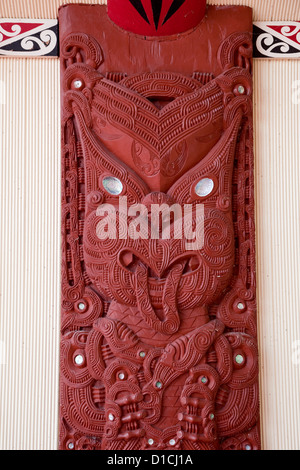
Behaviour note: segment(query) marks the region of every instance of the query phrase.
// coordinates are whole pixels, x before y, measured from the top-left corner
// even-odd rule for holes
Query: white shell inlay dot
[[[119,195],[122,193],[123,189],[123,185],[121,181],[117,178],[110,176],[103,178],[102,183],[104,188],[109,194],[114,195]]]
[[[82,365],[84,361],[84,357],[83,356],[79,354],[80,355],[76,355],[75,359],[74,359],[76,364],[78,365]]]
[[[78,79],[74,81],[73,84],[76,89],[82,88],[80,87],[84,84],[83,83],[80,79]]]
[[[214,182],[212,179],[208,178],[204,178],[200,180],[195,187],[195,191],[196,193],[199,197],[203,197],[207,196],[213,191],[214,187]]]

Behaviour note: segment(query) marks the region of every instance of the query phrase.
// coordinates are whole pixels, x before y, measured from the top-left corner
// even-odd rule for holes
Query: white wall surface
[[[56,449],[58,429],[59,314],[60,268],[60,157],[59,70],[58,59],[18,59],[0,58],[0,344],[0,449]],[[300,187],[300,100],[293,88],[300,79],[300,60],[265,60],[255,60],[254,68],[256,211],[258,307],[262,435],[263,449],[300,449],[300,361],[294,348],[300,340]],[[300,0],[245,0],[213,1],[209,4],[240,4],[254,7],[254,20],[300,20]],[[21,18],[56,18],[58,5],[71,1],[48,0],[0,0],[0,17]],[[105,3],[100,1],[82,1],[72,3]]]

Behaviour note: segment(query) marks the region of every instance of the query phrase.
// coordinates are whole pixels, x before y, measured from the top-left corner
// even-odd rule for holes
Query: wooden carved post
[[[62,112],[62,297],[60,409],[60,448],[117,450],[164,449],[186,450],[259,449],[258,355],[256,333],[254,194],[253,182],[252,66],[252,10],[245,7],[206,7],[204,0],[171,1],[110,0],[107,6],[70,5],[60,8]]]

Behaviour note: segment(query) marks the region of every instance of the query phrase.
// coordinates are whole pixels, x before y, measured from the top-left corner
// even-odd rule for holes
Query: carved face
[[[93,98],[81,93],[81,109],[76,105],[75,114],[84,149],[86,174],[86,217],[84,227],[84,260],[88,275],[104,297],[128,305],[147,308],[182,310],[199,306],[207,306],[217,299],[227,286],[231,277],[234,260],[234,237],[231,210],[231,180],[236,138],[242,113],[232,113],[232,118],[224,132],[224,101],[228,96],[228,75],[223,77],[227,91],[226,98],[221,76],[205,84],[179,74],[161,73],[147,73],[124,79],[118,83],[92,75],[90,84],[85,82],[82,87],[93,86]],[[168,237],[158,228],[157,237],[153,238],[151,231],[153,224],[153,206],[164,208],[161,217],[172,215]],[[108,214],[106,203],[114,213],[110,220],[116,222],[116,233],[105,240],[99,234],[99,225]],[[187,229],[187,218],[182,221],[182,236],[178,238],[178,221],[188,207],[194,224],[188,228],[202,238],[202,243],[193,244]],[[70,84],[80,79],[81,66],[76,65],[70,76]],[[130,236],[132,228],[140,224],[140,235]],[[233,78],[230,88],[234,104],[236,84]],[[125,201],[129,212],[125,216],[119,204]],[[143,204],[139,212],[133,211],[137,204]],[[138,220],[132,216],[138,213]]]
[[[255,338],[255,279],[251,96],[251,17],[244,7],[220,8],[211,6],[200,27],[176,37],[151,39],[128,34],[107,20],[105,7],[83,7],[87,14],[82,27],[81,7],[69,6],[61,9],[65,24],[61,43],[63,99],[62,284],[61,446],[81,448],[86,445],[107,450],[145,449],[202,450],[256,445],[256,423],[258,414],[257,353]],[[154,2],[159,6],[185,5],[185,2]],[[95,19],[95,12],[101,20],[101,31]],[[168,14],[161,9],[160,22]]]

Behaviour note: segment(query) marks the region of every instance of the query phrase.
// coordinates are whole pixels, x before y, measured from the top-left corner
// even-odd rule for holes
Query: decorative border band
[[[58,19],[0,19],[0,56],[17,57],[58,57],[59,53],[58,28]],[[280,58],[300,58],[300,21],[278,22],[280,21],[272,21],[268,22],[255,22],[253,28],[253,45],[254,47],[253,58],[269,58],[273,59]]]
[[[254,55],[255,58],[273,58],[271,59],[281,58],[285,59],[292,58],[300,58],[300,21],[281,22],[278,21],[274,22],[258,22],[254,23],[253,35]]]
[[[56,19],[0,19],[0,56],[19,57],[57,57],[59,53],[58,48],[58,20]]]

